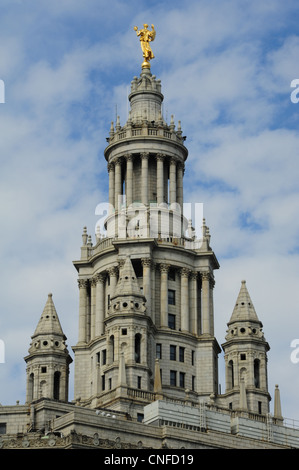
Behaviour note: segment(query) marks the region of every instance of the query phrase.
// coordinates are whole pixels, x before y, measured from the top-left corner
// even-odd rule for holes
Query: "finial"
[[[144,60],[142,64],[142,69],[150,69],[150,63],[149,61],[154,58],[154,55],[151,49],[150,44],[151,41],[154,41],[156,34],[153,23],[151,26],[152,26],[152,31],[148,31],[148,25],[144,23],[144,29],[138,30],[138,28],[136,25],[134,28],[138,37],[140,37],[140,42]]]
[[[117,116],[116,125],[116,131],[119,131],[121,127],[120,124],[120,118],[121,117]]]
[[[114,123],[115,122],[111,121],[110,132],[110,137],[111,139],[114,135]]]
[[[172,131],[175,129],[174,119],[174,115],[171,115],[170,128]]]
[[[87,232],[87,228],[86,225],[83,229],[82,239],[83,243],[83,245],[86,245],[87,243],[87,239],[88,237]]]
[[[101,239],[101,232],[100,227],[101,226],[97,225],[96,230],[96,237],[99,239]]]
[[[178,121],[177,135],[180,137],[182,136],[182,134],[181,121]]]

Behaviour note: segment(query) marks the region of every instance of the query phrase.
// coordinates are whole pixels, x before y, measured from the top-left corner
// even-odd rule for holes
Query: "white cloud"
[[[111,121],[118,113],[123,124],[127,114],[126,93],[133,76],[140,74],[141,50],[132,26],[154,23],[158,32],[153,48],[156,57],[152,63],[152,72],[161,79],[165,98],[164,112],[181,121],[189,152],[185,177],[185,201],[204,202],[204,211],[212,236],[212,246],[219,258],[221,269],[216,274],[215,301],[216,330],[219,343],[223,342],[226,328],[243,278],[247,279],[248,288],[271,347],[269,358],[269,384],[272,396],[276,381],[281,385],[283,414],[299,419],[294,390],[298,389],[298,368],[290,360],[290,342],[297,336],[298,231],[298,137],[294,122],[298,108],[290,101],[290,80],[297,77],[298,38],[292,21],[293,5],[274,1],[240,3],[232,1],[144,2],[107,2],[92,0],[83,3],[54,0],[50,2],[6,2],[0,22],[0,76],[6,84],[6,104],[0,105],[1,161],[0,187],[1,247],[1,296],[0,335],[7,343],[7,363],[0,365],[0,376],[7,386],[0,396],[1,404],[9,404],[20,398],[20,390],[25,391],[25,364],[22,358],[27,352],[30,340],[50,290],[70,346],[77,342],[78,305],[76,275],[71,261],[80,256],[81,232],[84,224],[92,234],[96,220],[95,206],[106,199],[108,177],[103,152]]]

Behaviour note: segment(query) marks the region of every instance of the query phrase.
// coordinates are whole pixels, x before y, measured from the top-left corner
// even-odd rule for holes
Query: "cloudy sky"
[[[132,78],[139,75],[142,58],[139,42],[133,29],[134,25],[154,24],[157,34],[153,47],[152,73],[162,80],[165,119],[181,120],[189,154],[185,175],[185,202],[203,202],[206,221],[212,234],[211,243],[220,263],[220,270],[215,273],[215,323],[218,342],[223,344],[228,322],[243,279],[247,280],[247,286],[271,349],[268,356],[269,390],[273,398],[275,383],[280,385],[283,416],[299,420],[299,362],[291,361],[291,353],[299,359],[291,342],[299,338],[299,138],[299,105],[296,101],[296,89],[290,87],[292,80],[299,79],[299,7],[297,0],[168,0],[162,1],[80,0],[0,0],[0,78],[5,84],[5,103],[0,103],[0,214],[1,220],[0,269],[0,337],[5,343],[5,362],[0,364],[0,402],[7,405],[25,401],[26,378],[24,357],[49,293],[53,292],[53,299],[70,348],[77,343],[78,313],[77,275],[71,261],[79,259],[83,225],[92,235],[97,218],[95,211],[97,204],[107,200],[108,177],[103,153],[111,122],[118,113],[122,125],[127,117],[127,96]],[[225,383],[222,371],[219,379],[224,392]],[[225,362],[220,355],[220,367]],[[72,377],[70,400],[73,392]]]

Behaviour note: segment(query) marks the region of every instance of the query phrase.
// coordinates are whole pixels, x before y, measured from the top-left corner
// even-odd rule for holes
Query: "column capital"
[[[198,274],[200,274],[196,271],[190,271],[190,276],[192,280],[197,280],[198,278]]]
[[[106,275],[103,273],[97,273],[95,277],[96,283],[104,283],[106,279]]]
[[[149,258],[141,258],[141,260],[142,266],[151,267],[152,265],[152,260]]]
[[[124,156],[124,158],[128,161],[133,161],[134,157],[135,156],[131,153],[126,153]]]
[[[115,166],[113,162],[109,162],[107,165],[108,173],[111,171],[114,171],[115,170]]]
[[[163,273],[161,272],[165,273],[169,273],[168,272],[170,268],[170,265],[164,263],[160,263],[159,266],[160,272]]]
[[[189,277],[190,273],[191,275],[191,270],[187,268],[181,268],[180,271],[181,276],[184,277]]]
[[[144,152],[140,153],[140,157],[143,161],[143,159],[146,160],[149,158],[149,152]]]
[[[95,287],[97,283],[97,277],[96,276],[94,277],[90,280],[90,285],[93,287]]]
[[[157,161],[164,161],[166,155],[161,153],[157,153],[155,157]]]
[[[210,281],[211,277],[211,274],[209,272],[205,271],[199,273],[201,277],[201,279],[206,281]]]
[[[88,287],[88,283],[89,283],[88,279],[78,279],[78,285],[79,289],[82,288],[86,288]]]
[[[112,267],[107,269],[108,272],[110,276],[116,276],[117,274],[118,268],[115,266]]]

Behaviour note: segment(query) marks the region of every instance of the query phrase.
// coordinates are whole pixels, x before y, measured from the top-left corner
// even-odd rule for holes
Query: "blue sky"
[[[185,202],[203,202],[206,220],[211,232],[211,243],[220,263],[220,270],[216,272],[215,305],[216,336],[220,344],[224,342],[226,324],[230,318],[242,279],[246,279],[248,288],[271,349],[269,353],[269,390],[273,397],[276,382],[280,386],[283,416],[298,419],[299,364],[291,362],[291,342],[299,336],[299,220],[298,216],[299,198],[299,105],[291,102],[291,81],[299,76],[299,7],[296,1],[265,0],[237,1],[216,0],[156,1],[50,0],[1,0],[0,31],[0,78],[5,82],[5,103],[0,105],[0,206],[1,228],[0,261],[0,337],[5,343],[5,363],[0,365],[0,402],[7,405],[25,401],[25,354],[49,293],[51,291],[70,349],[77,341],[78,315],[77,275],[71,261],[79,258],[82,228],[86,225],[92,235],[97,218],[95,211],[97,204],[107,200],[108,177],[103,153],[112,120],[119,114],[122,125],[127,119],[127,96],[131,80],[140,73],[141,49],[133,27],[153,23],[157,31],[153,49],[152,73],[162,80],[164,98],[164,117],[181,121],[189,153],[185,175]],[[222,372],[220,378],[223,391],[225,384]]]

